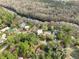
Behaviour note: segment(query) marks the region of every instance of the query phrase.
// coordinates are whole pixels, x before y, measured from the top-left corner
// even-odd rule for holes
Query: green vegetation
[[[2,45],[7,44],[10,46],[4,51],[4,53],[0,55],[3,57],[0,57],[5,59],[7,58],[10,59],[10,58],[17,59],[18,56],[22,56],[24,58],[30,58],[37,59],[37,58],[41,59],[45,58],[46,59],[50,59],[48,58],[53,59],[64,59],[65,57],[65,52],[66,52],[64,48],[71,46],[72,46],[73,41],[71,37],[71,35],[67,35],[68,32],[64,31],[59,31],[57,35],[56,36],[57,37],[54,37],[54,35],[53,34],[45,36],[43,35],[38,36],[37,34],[33,33],[23,33],[15,34],[17,33],[12,34],[7,37],[7,41],[4,41],[6,42]],[[47,44],[47,45],[42,44],[38,41],[43,41],[46,40]],[[55,38],[57,39],[55,42]],[[53,30],[55,30],[54,28]],[[64,46],[66,47],[63,47]],[[38,52],[39,51],[41,52]]]
[[[74,34],[75,31],[76,30],[71,27],[67,25],[60,25],[50,24],[50,22],[48,23],[49,22],[44,22],[41,24],[35,24],[29,21],[25,22],[21,20],[17,21],[17,18],[15,18],[15,15],[5,10],[3,9],[5,8],[0,7],[0,27],[1,29],[7,26],[11,28],[7,31],[3,32],[0,33],[0,38],[1,38],[5,39],[6,38],[8,40],[6,40],[2,43],[0,45],[0,59],[18,59],[19,57],[23,57],[25,59],[30,59],[28,58],[35,59],[65,59],[66,57],[66,48],[73,48],[71,47],[76,48],[74,47],[79,46],[79,39],[78,35],[79,37],[78,33],[77,35],[75,35],[76,33]],[[20,28],[20,26],[22,22],[25,23],[24,27],[26,24],[27,28],[29,25],[30,29],[28,30]],[[37,30],[38,30],[41,29],[43,30],[43,33],[39,35],[37,35]],[[6,36],[5,38],[3,38],[2,36],[5,32]],[[3,50],[3,49],[5,45],[8,45],[8,47]],[[0,40],[1,42],[1,39]]]
[[[0,27],[5,25],[10,26],[14,18],[14,14],[12,14],[9,12],[5,10],[1,7],[0,8]]]
[[[40,59],[50,59],[48,58],[53,59],[65,59],[66,55],[66,51],[65,48],[70,47],[75,45],[74,41],[75,42],[71,37],[73,35],[69,34],[68,33],[72,30],[68,30],[63,27],[59,28],[56,34],[53,34],[55,32],[53,31],[57,30],[57,27],[50,30],[50,31],[52,34],[45,34],[47,35],[41,34],[43,35],[38,35],[34,32],[30,32],[26,33],[28,32],[22,33],[16,33],[12,32],[14,33],[10,32],[12,33],[8,32],[10,33],[7,32],[8,36],[7,35],[7,40],[2,44],[0,49],[2,49],[2,46],[7,45],[9,45],[9,47],[5,50],[4,51],[0,56],[1,56],[0,59],[16,59],[21,56],[21,57],[25,58]],[[46,43],[42,43],[39,41],[46,41]],[[47,29],[43,31],[48,31]],[[49,27],[48,28],[49,30]]]

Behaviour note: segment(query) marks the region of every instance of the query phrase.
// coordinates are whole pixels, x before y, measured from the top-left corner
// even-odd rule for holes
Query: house
[[[23,57],[18,57],[18,59],[23,59]]]
[[[7,38],[6,34],[3,34],[0,40],[0,43],[2,43],[6,40],[7,40],[6,36]]]
[[[5,40],[6,38],[6,34],[3,34],[1,38],[1,39]]]
[[[46,40],[42,41],[38,41],[42,44],[47,45],[47,44]]]
[[[38,29],[37,31],[37,35],[43,34],[43,30],[42,29]]]
[[[28,25],[24,27],[26,28],[24,29],[29,30],[30,26],[29,27]]]
[[[70,38],[74,40],[76,38],[74,36],[70,36],[72,37]]]
[[[1,30],[0,31],[0,32],[4,32],[10,29],[10,27],[6,27]]]
[[[26,24],[25,22],[24,22],[20,24],[20,28],[25,28]]]
[[[50,31],[46,31],[45,30],[44,35],[51,35],[51,32]]]

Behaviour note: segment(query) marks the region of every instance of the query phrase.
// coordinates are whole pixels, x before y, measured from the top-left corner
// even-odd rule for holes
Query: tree
[[[10,26],[15,16],[13,16],[15,15],[11,13],[7,11],[6,11],[2,8],[0,6],[0,23],[4,23],[5,25]]]
[[[44,30],[48,30],[48,23],[47,22],[43,23],[40,27],[41,28]]]
[[[15,55],[8,51],[3,51],[5,52],[0,54],[0,59],[17,59],[17,57]]]
[[[62,40],[64,36],[65,35],[63,31],[59,31],[57,35],[57,39]]]
[[[71,45],[73,42],[73,41],[70,35],[66,35],[62,38],[64,39],[64,43],[66,47],[71,46]]]
[[[29,42],[19,42],[19,54],[22,54],[23,58],[24,56],[25,58],[28,53],[29,47],[30,47],[28,43]]]

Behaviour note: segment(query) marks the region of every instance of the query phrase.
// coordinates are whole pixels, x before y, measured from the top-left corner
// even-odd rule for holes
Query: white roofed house
[[[3,43],[6,39],[7,41],[7,37],[6,34],[3,34],[0,39],[0,43]]]
[[[25,28],[26,24],[25,22],[22,22],[20,25],[21,28]]]
[[[30,26],[26,25],[28,26],[25,26],[25,30],[29,30]]]
[[[4,32],[10,29],[10,27],[6,27],[2,29],[1,28],[0,33],[3,32]]]
[[[28,25],[24,22],[20,24],[20,28],[23,30],[29,30],[30,26]]]
[[[23,57],[18,57],[18,59],[23,59]]]
[[[43,30],[42,29],[38,29],[37,31],[37,35],[43,34]]]

